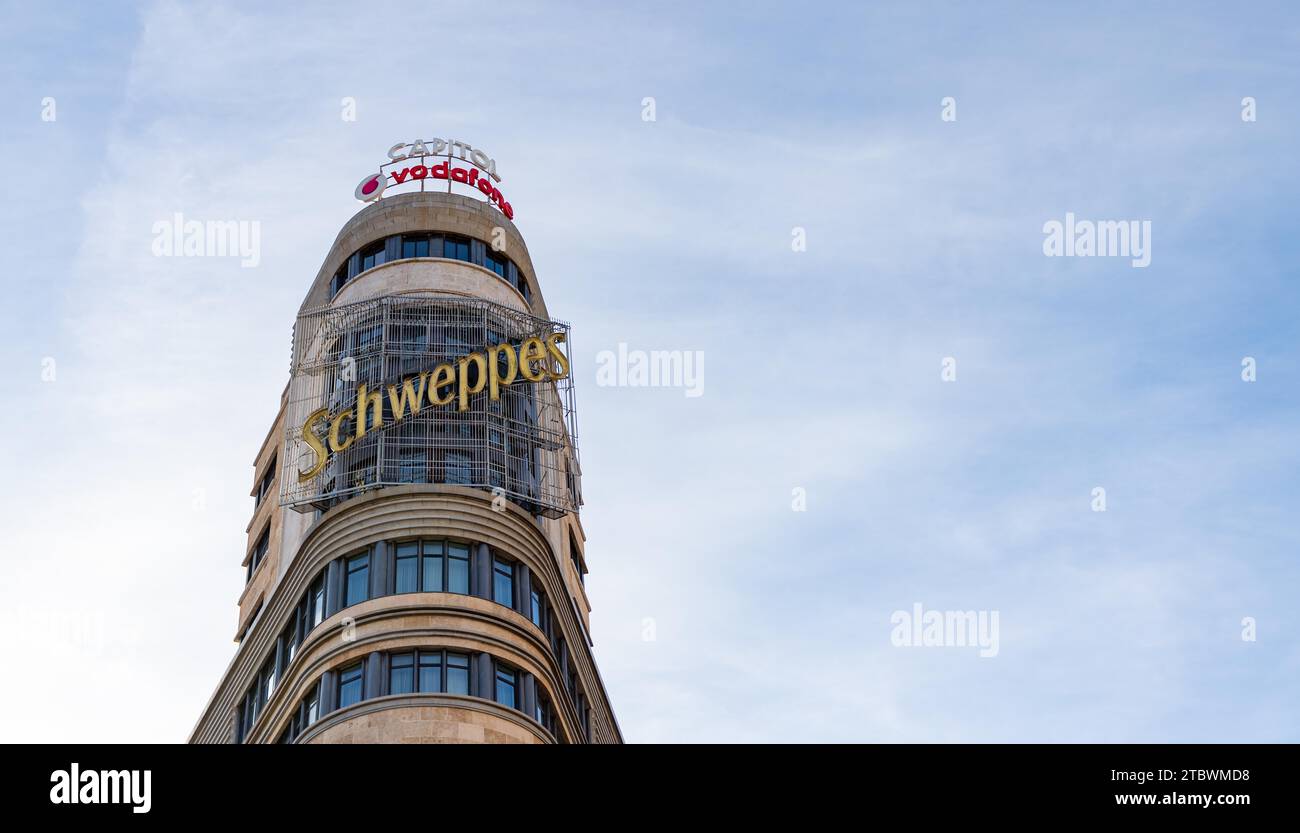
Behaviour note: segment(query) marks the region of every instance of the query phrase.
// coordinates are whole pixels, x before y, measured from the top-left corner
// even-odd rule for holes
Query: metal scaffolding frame
[[[489,301],[432,294],[409,294],[389,296],[305,312],[295,322],[283,455],[280,503],[302,511],[325,508],[376,487],[414,483],[448,483],[486,489],[511,499],[533,513],[556,518],[581,506],[575,403],[571,374],[539,383],[520,379],[502,388],[499,400],[491,400],[486,389],[470,397],[468,410],[430,404],[427,395],[418,414],[407,413],[400,421],[393,419],[387,389],[438,366],[507,341],[517,347],[524,339],[564,332],[567,356],[569,324],[540,318]],[[311,470],[316,455],[302,438],[303,424],[314,411],[326,407],[332,416],[355,405],[360,384],[384,396],[383,426],[369,430],[343,451],[332,453],[321,472],[301,483],[298,472]],[[355,432],[354,417],[343,422],[341,436]]]

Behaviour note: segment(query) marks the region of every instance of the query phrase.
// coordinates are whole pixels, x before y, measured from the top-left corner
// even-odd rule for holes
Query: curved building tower
[[[247,583],[239,600],[238,651],[190,737],[195,743],[618,743],[622,739],[591,652],[578,458],[567,324],[551,319],[510,206],[495,186],[495,163],[461,142],[437,157],[421,142],[409,157],[399,153],[356,192],[369,203],[342,228],[309,290],[295,322],[290,382],[255,463],[255,509],[248,528]],[[392,194],[402,183],[419,189]]]

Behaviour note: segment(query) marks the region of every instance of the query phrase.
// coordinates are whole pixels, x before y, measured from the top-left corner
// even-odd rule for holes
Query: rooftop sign
[[[454,184],[476,189],[491,203],[497,206],[508,219],[514,219],[513,208],[495,184],[501,181],[495,160],[483,151],[459,140],[429,139],[400,142],[388,149],[388,162],[381,165],[378,173],[367,174],[355,188],[355,198],[369,203],[380,199],[388,187],[417,184],[422,192],[431,181],[445,180],[449,194]]]

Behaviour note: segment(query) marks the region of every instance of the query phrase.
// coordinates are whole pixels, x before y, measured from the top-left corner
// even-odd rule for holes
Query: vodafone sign
[[[388,187],[418,183],[421,191],[425,190],[427,182],[439,180],[446,181],[449,193],[454,183],[478,190],[508,218],[514,220],[513,208],[495,184],[501,182],[495,160],[483,151],[459,140],[417,140],[412,142],[395,144],[388,151],[389,162],[380,166],[379,172],[369,174],[360,181],[353,193],[359,201],[370,202],[380,199]]]

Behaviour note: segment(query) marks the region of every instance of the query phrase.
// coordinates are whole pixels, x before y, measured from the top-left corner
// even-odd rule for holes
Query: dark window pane
[[[446,455],[445,476],[445,482],[449,484],[468,485],[472,484],[472,459],[466,452],[448,451]]]
[[[396,570],[395,593],[405,593],[416,592],[417,588],[419,546],[414,542],[398,544],[396,551]]]
[[[493,599],[498,603],[509,607],[513,607],[513,564],[499,559],[494,559],[493,568]]]
[[[410,653],[391,655],[389,694],[404,694],[411,693],[414,689],[414,656]]]
[[[465,655],[451,653],[447,654],[447,693],[469,695],[469,657]]]
[[[448,592],[465,594],[469,594],[469,549],[467,545],[453,543],[448,545]]]
[[[498,665],[496,669],[496,687],[495,698],[498,703],[512,708],[516,708],[516,676],[514,671]]]
[[[324,620],[325,604],[324,578],[318,578],[312,589],[312,617],[311,621],[312,627],[320,624]]]
[[[546,694],[541,690],[539,685],[536,695],[535,714],[536,721],[548,729],[551,727],[550,714],[550,703]]]
[[[468,239],[462,238],[447,237],[444,241],[444,257],[456,259],[464,261],[470,261],[470,245]]]
[[[364,554],[347,559],[347,576],[345,606],[350,606],[366,600],[368,596],[369,584],[369,554]]]
[[[425,541],[423,545],[423,564],[422,589],[427,592],[439,592],[443,590],[443,574],[442,541]]]
[[[542,625],[542,604],[541,597],[538,591],[532,591],[530,602],[530,617],[534,624],[540,628]]]
[[[338,707],[343,708],[359,702],[362,698],[362,665],[358,663],[340,672]]]
[[[423,257],[427,257],[429,253],[429,240],[427,236],[419,236],[403,235],[402,258]]]
[[[276,687],[276,671],[274,654],[264,666],[260,675],[261,683],[261,700],[263,704],[269,703]]]
[[[398,481],[402,483],[424,483],[428,481],[426,462],[426,450],[422,448],[406,448],[399,451],[398,464]]]
[[[441,676],[442,656],[441,652],[421,652],[419,656],[419,692],[441,692]]]
[[[318,719],[319,713],[319,700],[318,696],[319,690],[319,683],[307,697],[305,703],[305,710],[306,725],[310,725]]]

